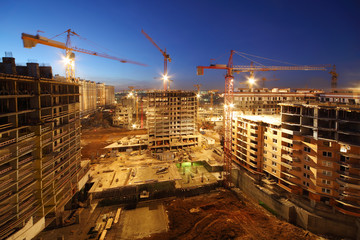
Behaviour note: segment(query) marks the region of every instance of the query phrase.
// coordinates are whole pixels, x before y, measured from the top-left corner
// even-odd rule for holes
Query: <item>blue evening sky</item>
[[[37,29],[46,32],[39,34],[48,37],[52,37],[70,28],[89,41],[73,37],[71,42],[75,46],[145,63],[148,67],[122,63],[112,60],[79,53],[76,54],[76,76],[84,79],[104,82],[115,86],[119,89],[126,89],[130,85],[140,88],[162,88],[161,80],[156,79],[163,71],[163,56],[141,33],[141,29],[145,30],[162,49],[166,48],[173,61],[169,64],[169,73],[174,81],[172,88],[181,89],[194,89],[193,84],[201,83],[204,89],[224,89],[224,70],[205,70],[205,76],[196,76],[196,65],[210,65],[210,58],[218,58],[215,63],[226,64],[231,49],[247,53],[301,65],[320,64],[336,64],[339,75],[339,87],[360,87],[360,0],[336,1],[305,0],[299,1],[262,0],[254,1],[216,1],[210,0],[156,1],[143,0],[121,1],[100,0],[75,1],[45,1],[1,0],[0,4],[2,24],[0,26],[0,56],[4,56],[4,51],[11,51],[19,64],[25,64],[30,61],[52,65],[54,73],[64,75],[65,69],[60,60],[63,52],[59,49],[41,45],[31,49],[26,49],[22,47],[21,32],[36,34]],[[280,80],[267,83],[267,87],[305,87],[330,88],[330,73],[319,71],[293,71],[281,72],[256,73],[256,77],[276,78]],[[235,76],[235,88],[241,87],[238,83],[245,80],[246,73]],[[234,64],[250,64],[248,60],[235,55]],[[262,59],[261,63],[267,65],[277,65]],[[65,43],[65,35],[55,39]]]

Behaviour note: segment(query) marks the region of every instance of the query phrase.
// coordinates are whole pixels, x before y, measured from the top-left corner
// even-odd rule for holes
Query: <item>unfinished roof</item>
[[[241,118],[257,122],[262,122],[274,125],[281,125],[281,116],[279,115],[238,115],[235,117],[240,118]]]

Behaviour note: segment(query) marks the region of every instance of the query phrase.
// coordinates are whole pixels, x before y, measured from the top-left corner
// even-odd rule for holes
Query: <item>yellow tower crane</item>
[[[67,81],[75,80],[75,56],[74,52],[78,52],[87,54],[106,58],[122,62],[123,63],[130,63],[145,66],[147,65],[141,63],[112,56],[104,53],[100,53],[71,46],[71,41],[70,36],[76,36],[80,37],[80,35],[69,29],[64,32],[55,36],[56,37],[61,35],[67,33],[66,43],[59,42],[39,35],[39,34],[35,35],[25,34],[27,33],[22,33],[23,44],[25,48],[30,48],[34,47],[38,44],[41,44],[66,50],[66,54],[64,58],[64,61],[66,65],[66,77]]]

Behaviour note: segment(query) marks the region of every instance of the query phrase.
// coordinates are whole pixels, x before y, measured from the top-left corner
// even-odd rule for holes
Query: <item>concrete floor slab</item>
[[[163,204],[159,203],[152,202],[145,206],[141,207],[131,210],[127,210],[123,212],[120,222],[121,228],[119,229],[121,233],[119,238],[126,240],[143,238],[155,233],[164,232],[168,230],[168,219]]]

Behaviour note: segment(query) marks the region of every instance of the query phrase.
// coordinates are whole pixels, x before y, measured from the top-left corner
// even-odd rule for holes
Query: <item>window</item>
[[[267,165],[265,163],[263,166],[263,169],[266,169]]]
[[[272,173],[276,173],[276,170],[272,169]]]
[[[332,172],[331,171],[323,170],[322,173],[323,175],[328,176],[332,176]]]
[[[277,139],[273,139],[273,143],[277,143]]]
[[[332,162],[328,161],[322,161],[322,164],[323,166],[332,167],[333,163],[332,165]]]
[[[272,158],[277,159],[277,155],[273,154],[272,153]]]
[[[264,147],[267,147],[267,143],[264,143]]]
[[[277,166],[277,163],[276,162],[272,162],[272,166]]]
[[[311,143],[311,139],[309,138],[304,138],[304,142]]]
[[[277,148],[276,147],[272,147],[272,150],[276,152],[277,150]]]
[[[277,135],[277,131],[274,130],[273,133],[275,135]]]
[[[304,157],[305,162],[306,161],[310,161],[310,157],[307,155],[305,156]]]
[[[322,183],[328,185],[332,184],[331,183],[331,181],[330,180],[322,179]]]
[[[326,188],[322,188],[322,192],[325,193],[330,194],[331,192],[331,190]]]
[[[310,166],[306,165],[304,165],[304,169],[309,170],[310,170]]]
[[[332,153],[331,152],[323,151],[323,156],[328,157],[332,157]]]
[[[304,150],[305,152],[309,152],[310,154],[311,150],[310,147],[306,147],[305,145]]]
[[[265,141],[267,138],[267,136],[264,136]]]
[[[267,154],[267,151],[265,150],[263,150],[263,154]]]
[[[331,143],[332,142],[324,141],[323,144],[324,146],[331,147],[332,146]]]
[[[263,161],[266,162],[267,161],[266,157],[263,157]]]
[[[303,185],[309,187],[309,183],[304,181],[303,180]]]
[[[310,175],[306,173],[303,173],[303,175],[304,177],[309,179],[310,177]]]

